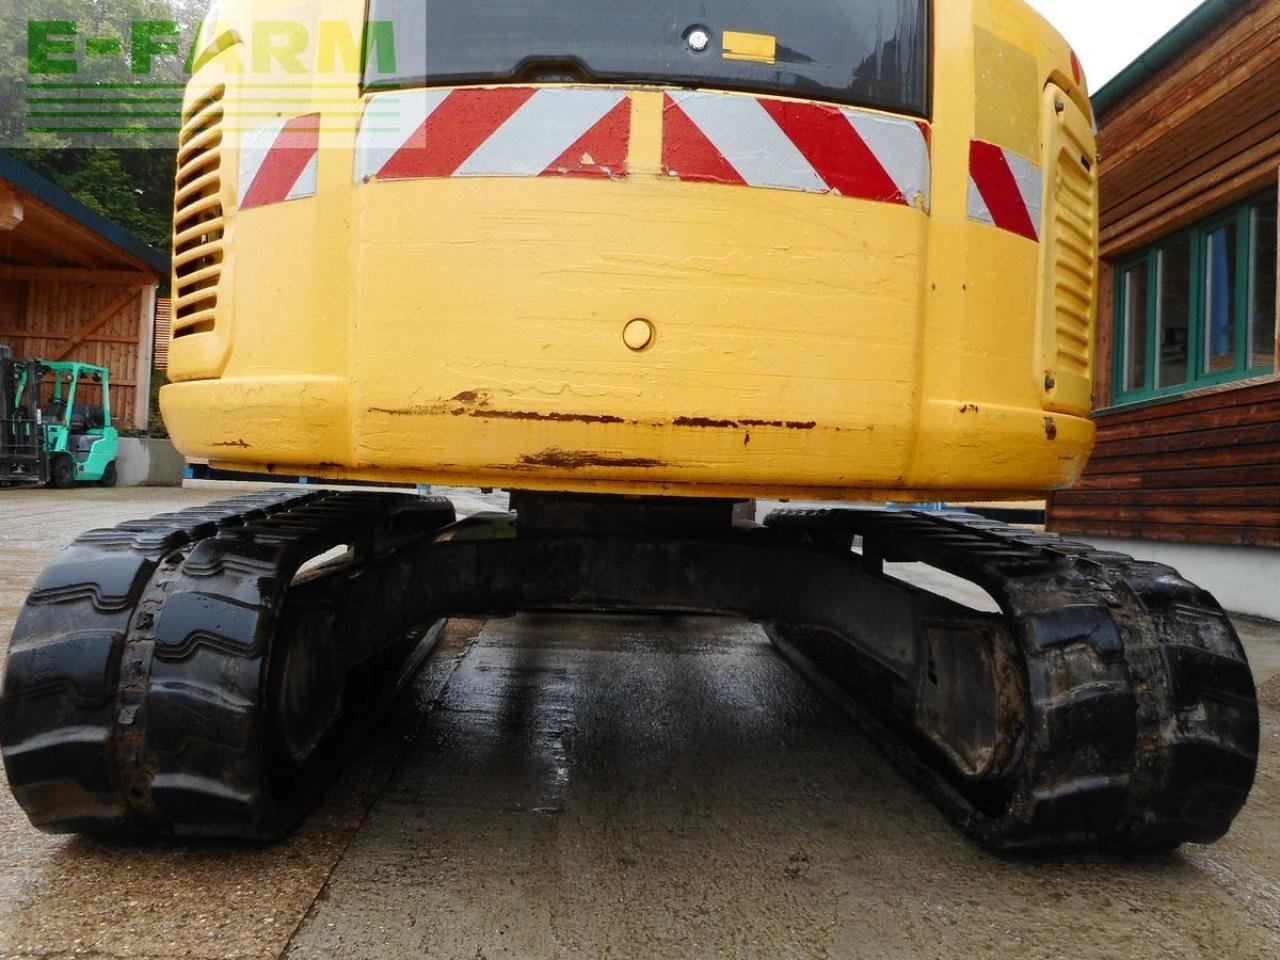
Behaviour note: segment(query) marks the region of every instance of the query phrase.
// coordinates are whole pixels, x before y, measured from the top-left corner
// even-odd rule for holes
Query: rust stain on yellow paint
[[[679,417],[674,422],[674,426],[686,426],[710,428],[736,428],[740,425],[735,421],[731,420],[718,420],[702,417]]]
[[[681,416],[671,420],[655,419],[651,420],[629,419],[609,414],[593,414],[569,412],[491,409],[484,406],[459,405],[443,401],[438,403],[393,408],[381,407],[368,407],[368,413],[399,417],[434,417],[444,414],[498,420],[521,420],[533,422],[602,424],[617,425],[645,425],[657,428],[664,428],[672,426],[712,429],[739,429],[745,427],[772,428],[805,431],[817,430],[819,426],[817,421],[744,419],[719,419],[695,416]],[[464,396],[474,398],[476,394],[468,392],[454,397],[455,401]],[[833,427],[834,432],[841,432],[841,428]],[[869,432],[875,428],[867,427]]]
[[[737,429],[744,427],[773,427],[783,429],[808,431],[817,429],[818,425],[817,421],[795,421],[748,419],[729,420],[700,417],[687,417],[683,416],[675,419],[672,424],[678,427],[718,428]]]
[[[523,456],[520,462],[526,466],[537,467],[549,467],[574,470],[594,467],[651,469],[666,465],[661,461],[645,458],[612,457],[593,451],[573,451],[556,448],[551,448],[538,453]]]
[[[516,410],[489,409],[483,405],[473,406],[452,404],[446,401],[437,403],[394,408],[376,407],[367,408],[369,413],[400,417],[433,417],[446,414],[458,417],[466,416],[484,419],[507,420],[523,420],[535,422],[613,424],[638,423],[614,415]]]
[[[571,422],[609,424],[621,424],[629,422],[623,418],[612,415],[604,415],[550,412],[491,410],[454,411],[455,415],[463,414],[481,418],[523,420],[549,422]]]

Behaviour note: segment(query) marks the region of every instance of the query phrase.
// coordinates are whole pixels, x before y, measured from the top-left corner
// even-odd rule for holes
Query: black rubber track
[[[890,560],[925,563],[982,586],[1001,606],[1023,659],[1027,714],[1019,760],[998,788],[968,785],[914,743],[913,734],[874,701],[874,692],[824,668],[822,646],[803,634],[774,633],[781,650],[827,692],[838,698],[973,837],[996,849],[1056,848],[1099,845],[1132,850],[1169,848],[1184,842],[1211,843],[1224,835],[1247,799],[1256,769],[1260,725],[1251,671],[1230,620],[1209,594],[1182,579],[1174,569],[961,513],[948,514],[819,511],[775,513],[767,522],[780,533],[857,536]]]
[[[381,494],[275,493],[167,515],[83,535],[39,578],[16,625],[0,710],[0,743],[11,786],[33,822],[47,830],[131,835],[148,833],[269,838],[288,830],[336,768],[344,748],[387,702],[428,648],[420,624],[455,611],[436,609],[415,568],[416,551],[454,519],[448,502]],[[1215,840],[1226,832],[1248,795],[1257,761],[1258,719],[1252,677],[1232,625],[1213,599],[1167,568],[967,515],[837,511],[775,514],[768,522],[781,544],[803,542],[856,563],[852,538],[862,536],[865,554],[926,563],[982,586],[998,601],[1015,648],[1008,693],[1022,704],[1023,723],[1009,733],[1010,756],[997,781],[973,784],[941,764],[864,673],[829,655],[831,638],[775,629],[779,646],[850,709],[973,837],[999,849],[1099,845],[1139,850]],[[272,720],[283,662],[301,613],[342,641],[344,718],[305,759],[290,763]],[[342,546],[347,557],[299,577],[301,565]]]
[[[12,638],[0,708],[0,744],[11,789],[35,825],[54,832],[115,833],[128,828],[130,808],[115,758],[117,728],[128,728],[138,708],[132,697],[140,680],[136,658],[121,666],[132,622],[149,627],[163,599],[165,586],[193,544],[218,532],[303,503],[312,495],[272,492],[121,524],[113,529],[91,531],[81,536],[39,577],[20,614]]]
[[[427,650],[426,631],[393,618],[357,615],[344,608],[345,591],[371,563],[455,519],[449,503],[394,495],[272,492],[84,534],[39,577],[15,628],[0,710],[0,743],[11,788],[34,824],[48,831],[133,836],[147,833],[273,839],[293,825],[336,768],[342,749],[376,717]],[[273,658],[283,641],[276,634],[295,592],[314,608],[328,610],[355,650],[345,689],[346,721],[303,768],[283,763],[272,737]],[[350,548],[348,560],[295,585],[300,565],[339,546]]]

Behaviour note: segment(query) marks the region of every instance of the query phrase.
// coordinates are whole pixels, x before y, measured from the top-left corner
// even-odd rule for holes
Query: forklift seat
[[[82,405],[78,404],[73,406],[71,415],[70,430],[71,434],[82,434],[94,429],[105,427],[103,406],[93,405]]]

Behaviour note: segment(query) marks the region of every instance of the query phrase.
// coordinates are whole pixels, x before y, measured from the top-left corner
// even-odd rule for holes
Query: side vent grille
[[[1092,350],[1091,337],[1095,308],[1097,263],[1094,248],[1096,232],[1097,182],[1093,160],[1087,152],[1090,148],[1067,137],[1073,148],[1059,153],[1056,174],[1056,202],[1054,206],[1054,274],[1057,365],[1060,371],[1085,376],[1089,376]]]
[[[1077,416],[1086,416],[1092,405],[1094,345],[1099,276],[1098,241],[1098,172],[1095,137],[1087,113],[1061,88],[1051,83],[1044,90],[1041,109],[1044,168],[1046,176],[1036,336],[1035,363],[1032,372],[1039,387],[1044,408]]]
[[[219,285],[223,262],[224,211],[221,202],[221,150],[223,130],[225,87],[219,86],[191,105],[184,115],[179,144],[176,186],[174,239],[174,312],[172,334],[175,339],[201,332],[211,332],[215,327]]]

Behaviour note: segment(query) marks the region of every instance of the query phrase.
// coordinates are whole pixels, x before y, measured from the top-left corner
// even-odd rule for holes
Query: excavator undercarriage
[[[1163,848],[1221,838],[1244,803],[1254,776],[1259,736],[1254,681],[1231,623],[1214,600],[1169,568],[964,514],[856,510],[774,512],[763,524],[737,518],[734,502],[514,493],[513,512],[458,520],[448,500],[379,493],[263,493],[84,534],[40,577],[16,624],[0,709],[0,741],[11,787],[33,822],[48,831],[112,834],[277,838],[299,819],[361,736],[428,653],[447,616],[504,616],[527,610],[697,613],[741,617],[763,624],[778,650],[848,713],[969,834],[990,848]],[[988,611],[916,587],[894,575],[902,563],[923,564],[982,588],[993,601]]]

